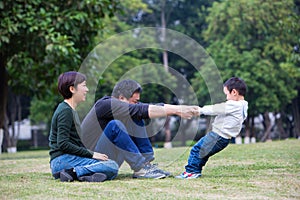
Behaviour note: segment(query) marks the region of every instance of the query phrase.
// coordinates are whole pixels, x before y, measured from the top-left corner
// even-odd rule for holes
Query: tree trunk
[[[164,127],[165,133],[165,137],[164,148],[168,149],[172,148],[171,135],[170,123],[170,119],[169,115],[166,119],[166,121]]]
[[[162,26],[161,41],[164,43],[166,40],[166,25],[165,8],[165,2],[166,4],[165,0],[163,0],[161,4],[162,8],[161,6],[161,28]],[[166,50],[163,50],[163,64],[166,71],[166,72],[170,71],[168,69],[168,54]]]
[[[255,116],[251,116],[251,128],[250,133],[251,143],[256,143],[257,139],[256,137],[257,135],[256,136],[255,125]]]
[[[298,97],[294,99],[293,98],[292,105],[292,110],[293,114],[294,124],[293,136],[299,138],[300,136],[300,106],[299,108],[300,98],[298,94]],[[300,91],[299,89],[298,91]]]
[[[169,115],[166,119],[164,127],[165,133],[165,142],[170,142],[171,141],[171,137],[170,124],[170,119]]]
[[[251,137],[251,133],[250,120],[252,118],[248,117],[245,122],[245,137],[249,137],[250,138]]]
[[[5,120],[7,101],[8,81],[8,75],[6,69],[6,64],[5,59],[1,53],[0,54],[0,76],[1,74],[0,83],[0,120],[0,128],[3,128],[5,124]]]
[[[269,112],[265,112],[263,116],[264,117],[265,131],[264,135],[261,139],[262,142],[264,142],[271,139],[271,132],[272,126],[271,121],[269,116]]]
[[[22,108],[20,98],[22,96],[18,95],[14,98],[16,98],[16,103],[17,111],[16,109],[17,119],[18,123],[16,132],[14,133],[16,133],[14,137],[11,139],[13,139],[13,143],[12,141],[14,147],[17,147],[17,144],[20,133],[20,124],[22,120]]]
[[[21,106],[20,95],[15,95],[10,89],[8,92],[9,96],[8,97],[9,100],[7,114],[7,125],[10,124],[11,126],[11,132],[10,134],[7,126],[6,130],[6,134],[7,148],[8,152],[15,153],[20,132],[21,114],[22,108]],[[16,126],[16,121],[18,122],[17,125],[17,129]]]
[[[166,120],[164,129],[165,131],[165,142],[164,147],[169,148],[171,148],[172,147],[171,142],[171,136],[170,123],[170,119],[169,116]],[[162,42],[165,42],[166,38],[166,27],[165,10],[165,0],[164,0],[161,5],[162,5],[161,12],[161,19],[162,33],[161,38]],[[168,54],[166,50],[163,50],[163,64],[166,72],[169,72],[168,67]],[[168,99],[169,98],[165,97],[165,100],[168,101]]]
[[[11,147],[11,143],[9,131],[8,127],[9,121],[7,114],[8,113],[5,113],[3,125],[4,137],[4,144],[3,142],[4,149],[8,149],[6,148]]]
[[[288,137],[288,135],[284,129],[283,124],[283,118],[285,117],[284,113],[280,113],[280,116],[275,118],[275,123],[279,131],[280,135],[279,134],[280,139],[284,139]]]
[[[251,123],[250,136],[256,138],[255,125],[255,116],[251,116]]]
[[[294,121],[292,117],[290,120],[290,118],[286,116],[285,121],[286,127],[287,137],[294,137],[293,132],[294,134],[294,130],[293,121]]]
[[[16,97],[10,89],[9,92],[9,98],[10,100],[8,104],[8,117],[12,130],[11,128],[12,132],[10,135],[9,139],[10,141],[8,147],[16,147],[16,134],[15,123],[17,115],[17,110],[18,112],[17,105],[18,107]]]
[[[8,74],[6,70],[6,60],[3,54],[4,53],[0,53],[0,76],[1,74],[0,83],[0,129],[3,129],[3,140],[2,138],[3,143],[2,144],[4,150],[8,146],[8,142],[9,136],[8,127],[7,110],[6,112],[7,104],[8,84]],[[0,148],[2,148],[1,145]]]
[[[2,154],[2,147],[3,139],[4,135],[3,130],[4,129],[0,128],[0,154]]]
[[[183,125],[182,126],[180,131],[181,137],[181,146],[185,146],[186,144],[186,134],[185,129],[186,131],[191,124],[192,122],[192,120],[182,120]]]

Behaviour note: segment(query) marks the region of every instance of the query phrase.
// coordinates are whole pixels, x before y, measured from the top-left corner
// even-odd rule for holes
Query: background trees
[[[288,111],[287,106],[291,104],[293,99],[297,97],[297,88],[299,84],[299,64],[293,57],[293,48],[299,41],[299,16],[295,9],[294,1],[275,1],[277,2],[265,1],[252,0],[248,1],[229,1],[215,2],[210,10],[209,16],[207,17],[208,27],[204,34],[205,39],[209,44],[208,50],[219,68],[224,80],[232,76],[238,76],[244,79],[248,83],[249,91],[247,97],[249,101],[249,120],[253,120],[259,114],[263,114],[265,125],[265,133],[261,140],[270,139],[270,131],[273,128],[269,122],[269,111],[277,114],[278,121],[284,120]],[[294,124],[299,124],[298,118],[294,115]],[[251,134],[249,128],[247,134]],[[283,131],[283,127],[278,128]]]
[[[8,87],[16,95],[23,95],[32,96],[43,101],[44,105],[43,110],[45,116],[53,109],[53,105],[55,101],[56,87],[55,81],[57,77],[61,72],[69,70],[77,70],[82,59],[93,46],[93,37],[100,32],[104,28],[103,19],[106,16],[112,16],[118,8],[118,0],[76,1],[69,0],[65,2],[33,0],[34,1],[0,1],[0,12],[1,23],[0,30],[0,47],[1,93],[0,128],[4,128],[5,132],[7,146],[16,145],[11,142],[7,129],[8,123],[13,123],[16,119],[12,117],[9,121],[6,115]],[[46,116],[43,120],[47,120]]]
[[[77,1],[70,0],[65,2],[33,0],[29,2],[15,1],[0,1],[0,15],[1,19],[0,32],[0,106],[0,128],[4,128],[7,134],[7,125],[30,114],[32,122],[49,121],[51,117],[52,111],[59,100],[56,90],[56,78],[61,72],[69,70],[78,70],[82,61],[96,45],[117,33],[139,27],[164,27],[181,32],[195,40],[206,49],[214,60],[224,80],[232,76],[240,76],[248,83],[249,91],[247,98],[250,104],[249,115],[246,125],[246,135],[252,135],[257,132],[254,128],[254,117],[263,116],[264,134],[258,136],[264,141],[270,138],[270,131],[276,127],[270,122],[270,112],[276,117],[276,126],[282,138],[290,136],[297,137],[300,133],[299,83],[300,49],[299,0],[275,1],[268,0],[212,1],[174,0],[152,1],[147,0],[121,1],[117,0]],[[113,85],[125,73],[134,67],[150,63],[160,63],[170,66],[185,76],[191,83],[197,95],[199,104],[203,105],[212,101],[205,82],[195,68],[189,63],[176,54],[156,49],[144,49],[125,54],[114,62],[99,81],[97,97],[110,93]],[[142,101],[155,102],[163,101],[177,104],[177,99],[172,98],[172,93],[156,85],[150,85],[144,89]],[[178,90],[184,93],[186,85],[177,85]],[[10,106],[7,107],[7,100],[10,95]],[[6,140],[8,146],[13,145],[10,140]],[[153,73],[159,73],[158,69],[153,68]],[[165,79],[172,80],[172,73]],[[212,73],[203,69],[202,73]],[[19,109],[24,115],[17,114]]]

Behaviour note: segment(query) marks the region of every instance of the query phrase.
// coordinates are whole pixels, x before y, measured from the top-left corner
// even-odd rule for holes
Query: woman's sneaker
[[[70,168],[72,169],[65,169],[60,172],[60,181],[63,182],[71,182],[75,180],[79,180],[77,178],[76,171],[75,173],[74,168]]]
[[[155,169],[152,165],[148,164],[146,165],[141,169],[139,171],[135,171],[133,175],[133,178],[144,178],[161,179],[166,177],[166,175],[161,173],[160,173],[157,171]]]
[[[78,178],[79,181],[86,182],[104,182],[107,178],[106,174],[100,173],[95,173],[91,175],[82,176]]]
[[[51,175],[56,179],[59,179],[60,177],[60,172],[57,172]]]
[[[195,179],[201,177],[201,173],[192,173],[184,172],[179,175],[174,178],[181,179]]]

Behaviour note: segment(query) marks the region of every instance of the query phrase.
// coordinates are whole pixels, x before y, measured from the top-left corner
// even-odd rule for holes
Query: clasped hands
[[[195,116],[199,116],[200,114],[199,110],[199,106],[192,106],[184,105],[180,105],[181,109],[181,111],[178,115],[183,118],[188,119],[190,119]]]

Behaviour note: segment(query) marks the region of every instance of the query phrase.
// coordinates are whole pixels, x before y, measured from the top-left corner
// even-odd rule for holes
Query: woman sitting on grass
[[[61,74],[58,79],[58,90],[65,100],[59,104],[53,115],[51,125],[49,140],[50,152],[49,150],[50,158],[50,165],[53,175],[57,180],[59,177],[62,182],[66,181],[70,182],[75,180],[91,182],[100,182],[113,179],[117,176],[119,165],[114,161],[109,159],[107,155],[96,152],[93,152],[85,148],[79,136],[80,134],[80,122],[76,108],[78,104],[86,100],[86,94],[88,91],[86,84],[86,76],[78,72],[71,71]]]

